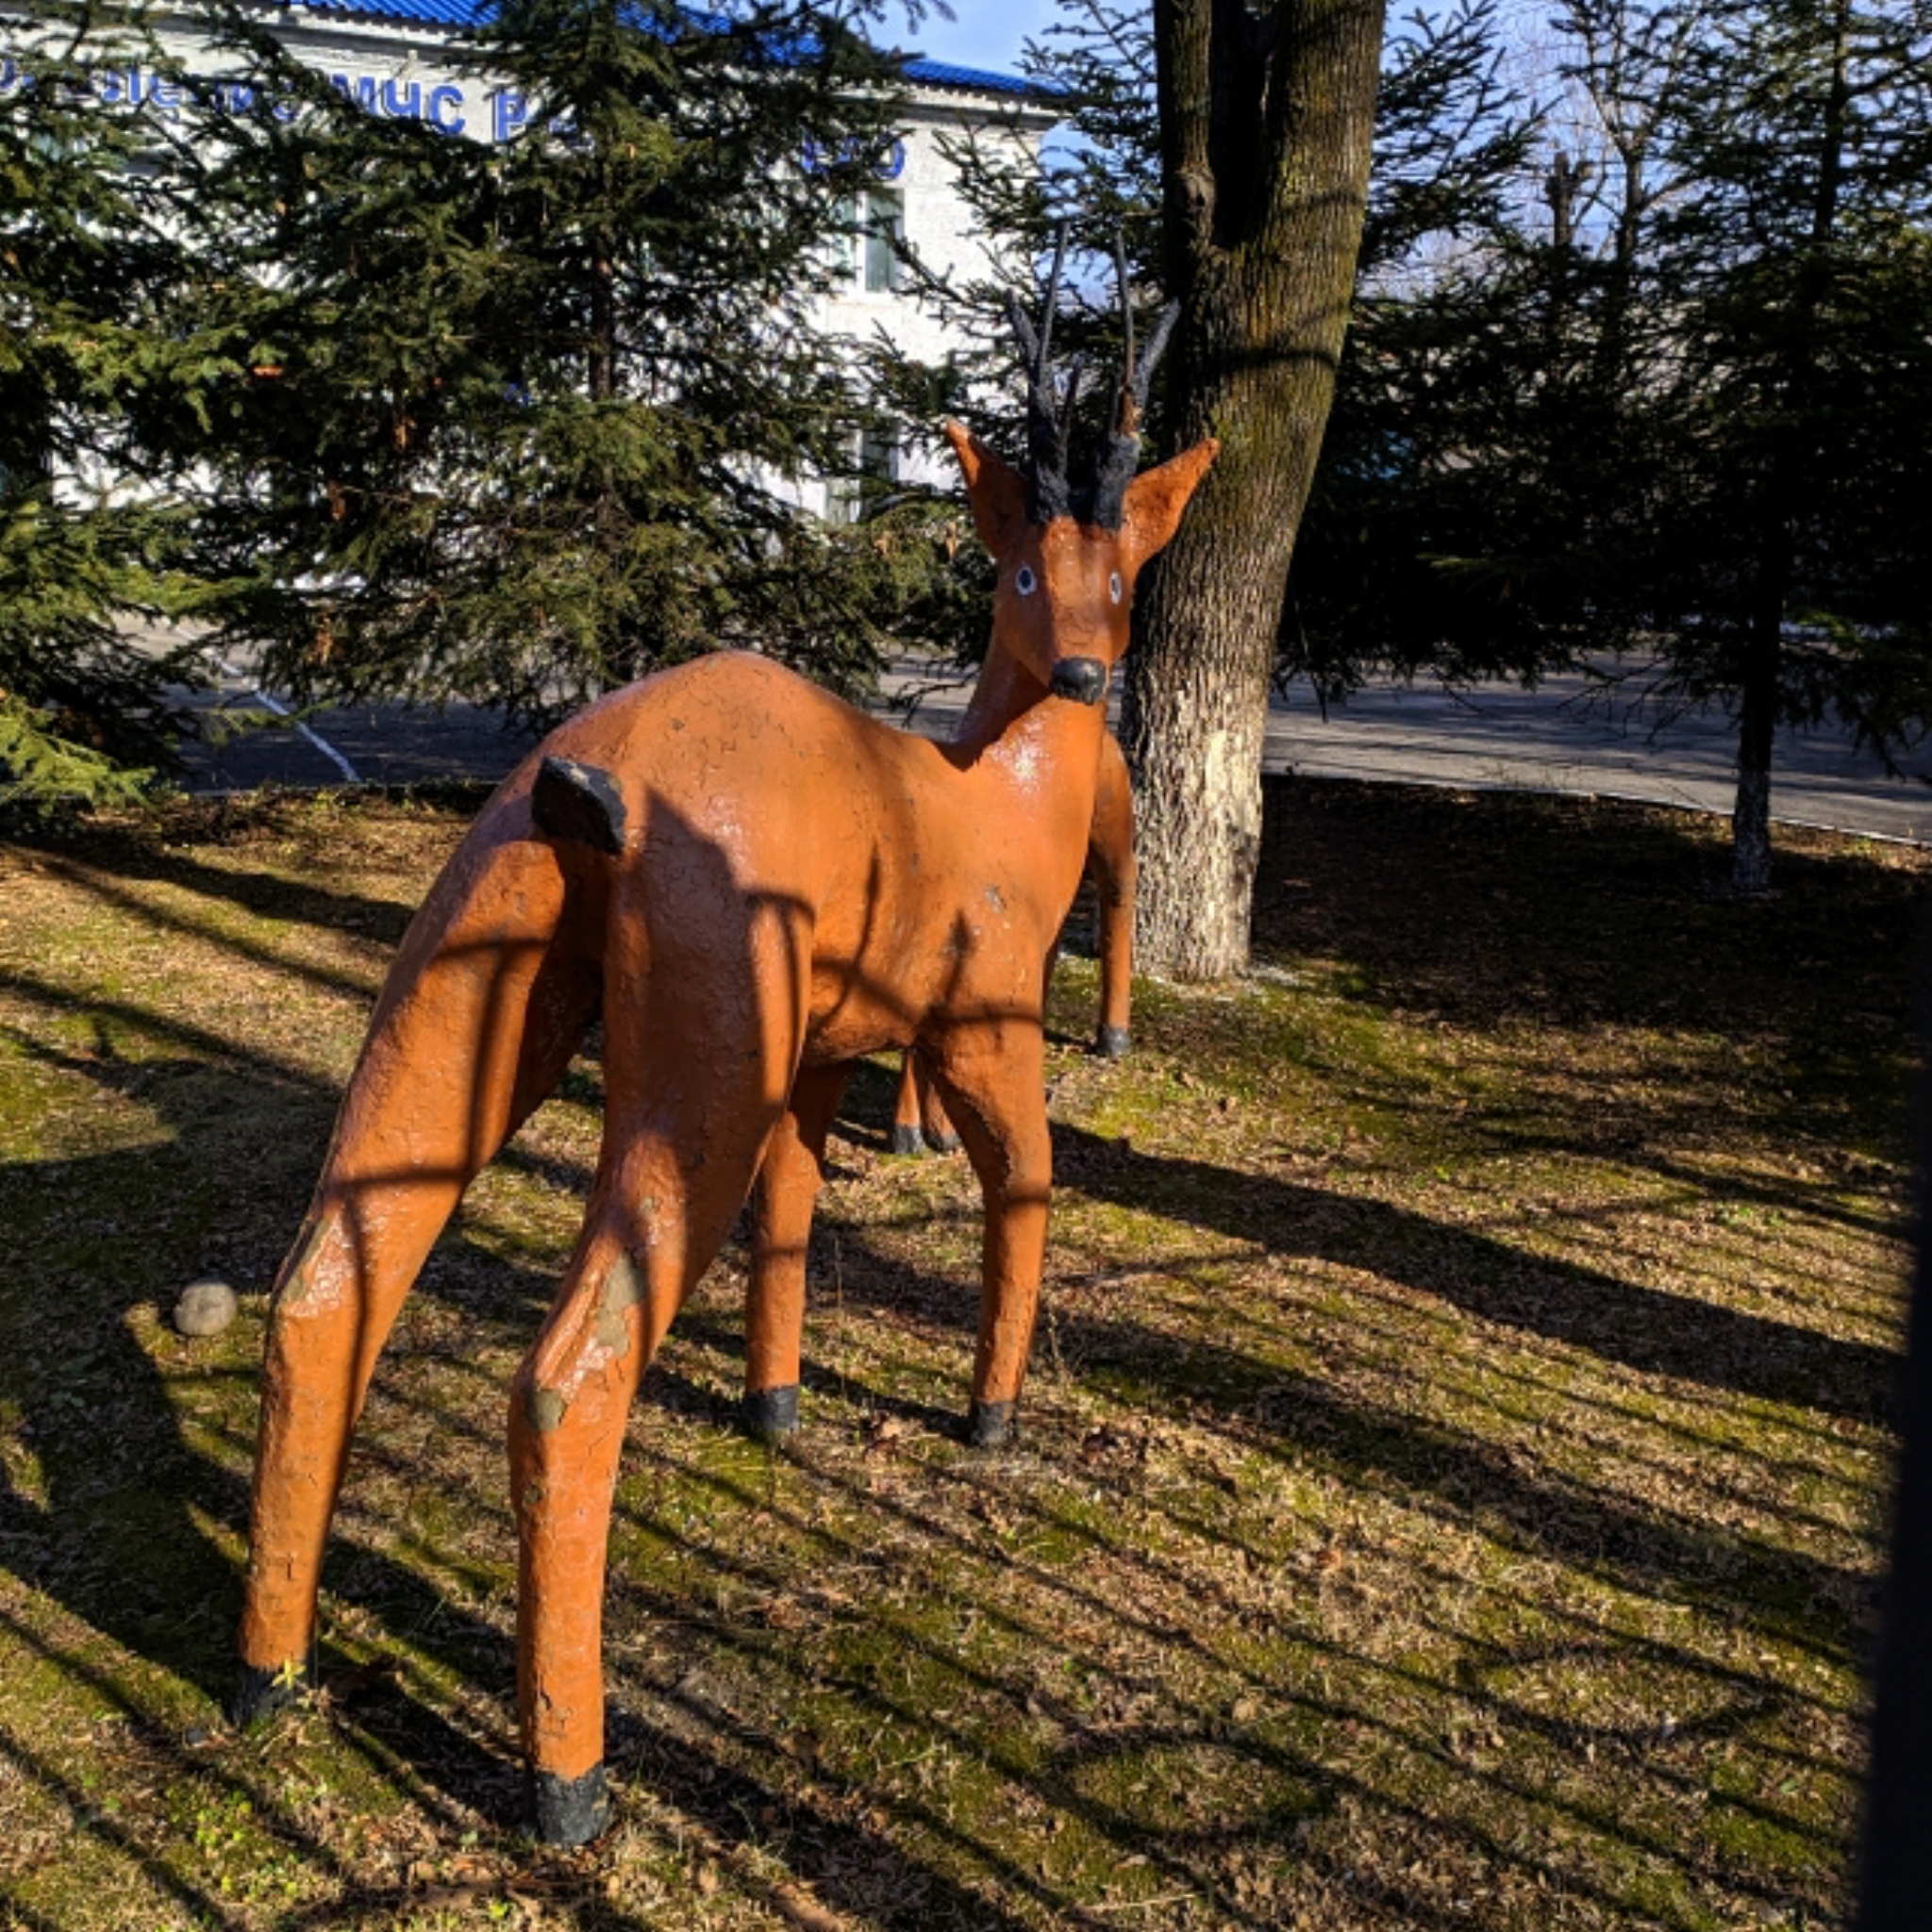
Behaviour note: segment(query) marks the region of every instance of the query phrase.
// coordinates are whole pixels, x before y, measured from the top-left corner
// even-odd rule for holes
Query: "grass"
[[[1918,854],[1790,834],[1775,901],[1743,906],[1707,890],[1724,857],[1711,825],[1632,808],[1283,782],[1270,792],[1255,975],[1206,991],[1141,986],[1130,1060],[1089,1059],[1091,965],[1061,969],[1049,1068],[1058,1167],[1054,1234],[1021,1450],[980,1457],[958,1442],[977,1284],[977,1194],[962,1164],[886,1156],[887,1072],[855,1081],[813,1248],[804,1436],[774,1457],[734,1432],[743,1254],[729,1250],[679,1319],[634,1416],[613,1532],[606,1652],[619,1825],[589,1853],[548,1857],[521,1840],[510,1710],[514,1562],[501,1442],[506,1390],[571,1242],[597,1136],[598,1069],[588,1060],[474,1190],[405,1312],[364,1419],[326,1574],[324,1696],[277,1729],[236,1739],[217,1718],[228,1680],[265,1289],[298,1222],[385,958],[462,820],[430,806],[360,798],[206,807],[0,856],[0,1927],[807,1927],[1714,1928],[1844,1925],[1904,1279]],[[213,1271],[243,1290],[243,1317],[212,1342],[175,1338],[164,1317],[182,1283]]]

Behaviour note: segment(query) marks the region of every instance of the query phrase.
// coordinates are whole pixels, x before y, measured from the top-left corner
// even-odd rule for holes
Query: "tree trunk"
[[[1740,895],[1759,896],[1771,891],[1773,869],[1769,826],[1772,757],[1782,673],[1782,630],[1794,563],[1794,503],[1802,498],[1819,463],[1815,439],[1805,437],[1801,448],[1789,451],[1772,477],[1774,517],[1760,569],[1758,608],[1753,619],[1740,689],[1737,795],[1734,808],[1732,889]],[[1836,0],[1831,16],[1830,78],[1820,142],[1818,176],[1813,192],[1808,250],[1801,267],[1789,375],[1786,380],[1786,409],[1793,414],[1803,407],[1816,377],[1814,339],[1818,314],[1824,300],[1843,175],[1843,149],[1850,99],[1849,49],[1850,0]]]
[[[588,389],[592,399],[602,403],[610,400],[616,392],[615,258],[616,237],[608,228],[601,225],[596,230],[591,279],[591,332],[587,361]]]
[[[1770,821],[1771,766],[1777,706],[1782,595],[1757,620],[1748,646],[1740,694],[1737,787],[1733,817],[1732,890],[1742,896],[1759,896],[1770,891],[1772,876]]]
[[[1123,732],[1136,778],[1140,887],[1136,961],[1149,971],[1189,980],[1224,976],[1244,967],[1260,828],[1260,767],[1274,652],[1291,552],[1327,417],[1352,291],[1365,201],[1384,0],[1285,0],[1258,15],[1242,0],[1157,0],[1155,14],[1169,290],[1184,304],[1171,367],[1166,441],[1177,448],[1214,434],[1223,451],[1174,542],[1151,571],[1137,609]]]

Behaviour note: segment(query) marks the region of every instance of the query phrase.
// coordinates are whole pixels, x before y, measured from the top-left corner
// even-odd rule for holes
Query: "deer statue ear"
[[[957,422],[948,422],[943,430],[954,449],[963,473],[975,527],[984,544],[996,558],[1003,556],[1027,522],[1026,485],[1023,476]]]
[[[1218,454],[1219,441],[1210,437],[1174,458],[1135,477],[1124,492],[1123,525],[1139,566],[1162,549],[1174,536],[1188,503]]]

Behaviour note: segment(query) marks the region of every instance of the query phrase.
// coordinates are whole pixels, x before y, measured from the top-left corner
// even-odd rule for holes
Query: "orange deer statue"
[[[714,654],[608,695],[558,727],[487,804],[414,917],[375,1008],[305,1224],[278,1277],[267,1333],[234,1715],[244,1723],[289,1700],[310,1671],[320,1565],[356,1420],[398,1307],[468,1183],[556,1085],[593,1017],[602,1012],[605,1115],[601,1150],[579,1236],[553,1305],[513,1383],[508,1420],[510,1487],[519,1541],[518,1708],[539,1835],[551,1843],[583,1843],[606,1826],[601,1614],[609,1515],[626,1410],[674,1314],[717,1252],[755,1181],[753,1387],[796,1386],[796,1315],[824,1137],[851,1062],[880,1048],[915,1045],[965,1143],[985,1201],[983,1287],[969,1427],[974,1441],[998,1442],[1011,1426],[1035,1320],[1052,1179],[1042,1062],[1042,964],[1074,894],[1095,807],[1108,674],[1125,647],[1135,575],[1170,538],[1216,450],[1210,441],[1136,476],[1137,423],[1170,314],[1137,369],[1130,332],[1117,423],[1085,488],[1068,480],[1070,402],[1048,361],[1057,272],[1041,329],[1013,310],[1029,374],[1029,462],[1024,474],[950,424],[977,530],[998,562],[991,651],[973,727],[946,746],[886,726],[758,655]],[[773,1374],[769,1341],[790,1332],[793,1356]]]

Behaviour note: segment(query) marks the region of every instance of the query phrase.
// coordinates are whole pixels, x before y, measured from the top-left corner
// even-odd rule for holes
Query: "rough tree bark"
[[[1140,879],[1137,958],[1146,970],[1188,980],[1224,976],[1244,966],[1260,829],[1260,767],[1274,647],[1291,558],[1327,416],[1350,303],[1366,195],[1385,0],[1155,0],[1168,288],[1184,305],[1171,368],[1165,438],[1176,448],[1214,434],[1223,452],[1137,608],[1123,737],[1137,779]]]

